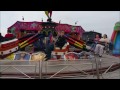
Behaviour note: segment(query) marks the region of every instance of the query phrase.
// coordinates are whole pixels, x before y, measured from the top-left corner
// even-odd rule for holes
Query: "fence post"
[[[1,65],[0,68],[0,78],[2,76],[1,69]]]
[[[99,72],[98,62],[96,58],[95,57],[96,67],[96,71],[97,79],[100,79]]]
[[[42,79],[42,60],[39,60],[39,79]]]

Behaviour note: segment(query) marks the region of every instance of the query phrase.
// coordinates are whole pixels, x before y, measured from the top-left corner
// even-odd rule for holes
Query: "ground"
[[[42,73],[42,78],[55,78],[54,75],[57,76],[55,75],[61,71],[61,73],[65,73],[69,72],[68,73],[72,72],[85,71],[89,69],[96,69],[96,65],[94,59],[96,58],[97,62],[98,61],[100,62],[98,63],[100,67],[105,68],[103,67],[107,67],[104,72],[106,71],[106,73],[102,74],[103,75],[99,74],[100,79],[120,79],[120,69],[115,70],[111,72],[107,72],[107,69],[110,68],[111,65],[113,65],[113,66],[120,63],[120,58],[116,57],[115,57],[111,55],[104,54],[102,58],[100,58],[97,56],[93,59],[89,60],[85,60],[71,61],[65,61],[61,60],[53,61],[47,61],[43,62],[42,70],[43,74]],[[40,71],[39,62],[31,62],[27,61],[23,62],[6,61],[1,60],[0,63],[0,68],[1,66],[0,71],[1,71],[5,68],[8,67],[8,65],[19,65],[14,67],[16,67],[16,69],[11,67],[10,67],[3,72],[1,72],[1,78],[2,77],[4,76],[9,77],[9,75],[6,75],[12,73],[13,75],[13,73],[19,76],[19,74],[23,73],[21,74],[23,75],[24,74],[25,77],[25,74],[29,73],[28,75],[29,79],[31,76],[30,76],[31,73],[34,77],[35,73],[37,76],[37,78],[41,78],[39,76],[40,72],[38,71]],[[69,74],[67,74],[71,76],[72,75],[72,77],[70,77],[70,79],[98,79],[97,78],[96,72],[94,75],[88,75],[84,77],[81,77],[79,72],[78,74],[76,74],[75,78],[74,78],[72,74],[71,75]],[[3,68],[2,65],[7,65]],[[60,77],[64,75],[65,74],[61,74]],[[64,69],[64,70],[61,69],[65,68]],[[24,66],[26,65],[27,67]],[[68,78],[69,80],[69,77],[67,77]],[[92,66],[93,64],[93,68]],[[23,66],[20,66],[21,65]],[[48,74],[50,75],[47,75]]]

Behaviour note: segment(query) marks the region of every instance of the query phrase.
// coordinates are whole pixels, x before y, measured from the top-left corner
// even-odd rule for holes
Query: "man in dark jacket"
[[[46,48],[45,51],[47,60],[49,60],[51,58],[51,54],[54,49],[54,41],[50,43],[49,43]]]
[[[66,42],[67,44],[67,42],[63,35],[64,35],[64,31],[61,31],[60,35],[57,40],[55,44],[57,48],[58,46],[61,50],[62,48],[65,44]]]

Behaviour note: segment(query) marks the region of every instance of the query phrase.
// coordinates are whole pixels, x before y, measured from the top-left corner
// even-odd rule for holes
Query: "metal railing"
[[[114,61],[109,62],[112,63],[108,65],[110,66],[107,66],[102,73],[100,70],[100,69],[104,68],[103,64],[107,64],[109,63],[108,62],[104,62],[104,60],[105,59],[101,58],[96,62],[97,67],[96,65],[97,74],[99,75],[96,75],[100,77],[97,78],[101,79],[100,78],[101,75],[102,79],[105,79],[104,76],[106,74],[110,72],[111,72],[115,65],[120,64],[120,62]],[[117,67],[120,68],[120,66]],[[113,69],[113,71],[114,71],[114,70]]]
[[[65,78],[69,77],[67,78],[71,77],[75,77],[77,76],[75,75],[70,76],[72,75],[69,76],[59,75],[59,74],[66,72],[70,72],[68,71],[73,72],[75,71],[68,70],[66,69],[71,69],[69,68],[77,70],[78,73],[79,71],[79,75],[76,75],[79,76],[86,77],[90,75],[89,73],[84,70],[82,70],[82,68],[87,66],[88,67],[89,65],[89,69],[93,70],[93,68],[94,68],[96,61],[95,63],[95,59],[90,60],[88,59],[78,59],[76,60],[65,60],[67,61],[63,60],[59,60],[55,61],[56,60],[51,61],[53,60],[49,61],[46,61],[45,64],[45,76],[46,74],[45,78],[49,79],[54,78]],[[47,75],[50,68],[54,69],[55,68],[57,67],[61,67],[57,70],[55,71],[57,72],[53,72],[52,75]],[[94,73],[92,70],[93,75]],[[65,70],[67,71],[64,71]]]
[[[97,79],[100,79],[100,75],[103,79],[104,77],[104,75],[110,71],[110,70],[114,65],[118,63],[119,62],[112,62],[111,65],[110,64],[108,68],[106,68],[106,70],[102,73],[101,73],[99,68],[101,68],[104,66],[101,66],[107,62],[102,62],[105,60],[99,59],[94,58],[92,59],[85,59],[69,60],[59,60],[37,61],[20,61],[16,60],[12,61],[4,60],[0,60],[0,78],[8,78],[25,79],[35,79],[37,78],[42,79],[46,79],[61,78],[59,79],[66,78],[82,77],[86,78],[92,74],[93,78],[95,75]],[[14,74],[18,74],[13,70],[15,70],[18,72],[22,75],[23,75],[22,77],[18,77],[14,76],[10,77],[9,75],[5,76],[4,73],[4,72],[11,73],[12,71],[16,73]],[[91,73],[87,72],[87,69],[91,69]],[[28,71],[29,72],[33,73],[33,75],[28,75]],[[66,74],[70,72],[73,72],[73,74]],[[23,69],[23,70],[21,69],[22,67]],[[11,68],[12,70],[10,70]]]
[[[22,60],[24,61],[20,60],[13,60],[15,61],[7,60],[0,60],[0,78],[14,78],[21,79],[19,78],[24,79],[22,78],[27,79],[34,79],[36,76],[37,71],[36,73],[37,67],[37,62],[31,61],[26,61]],[[15,75],[16,74],[20,74],[24,76],[20,77],[12,77],[6,76],[6,77],[3,75],[5,72],[10,73],[14,72],[13,73],[15,72]],[[29,70],[30,72],[31,68],[34,70],[33,74],[34,72],[34,76],[31,76],[27,75],[27,74],[24,70],[24,68],[28,68],[25,70]],[[23,67],[23,71],[22,69]],[[18,71],[16,72],[14,71]]]

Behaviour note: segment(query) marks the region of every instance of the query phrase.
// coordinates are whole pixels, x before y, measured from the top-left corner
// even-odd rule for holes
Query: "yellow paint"
[[[83,47],[75,43],[74,45],[79,47],[82,48],[83,48]]]
[[[83,45],[76,41],[75,43],[81,46],[82,48]]]
[[[45,11],[46,16],[49,18],[49,12],[47,11]]]
[[[6,58],[10,60],[14,60],[14,56],[16,55],[12,54],[6,57]]]
[[[27,43],[21,46],[19,47],[22,48],[28,45],[30,43]]]
[[[18,45],[20,46],[26,43],[28,41],[25,41],[21,43]]]

